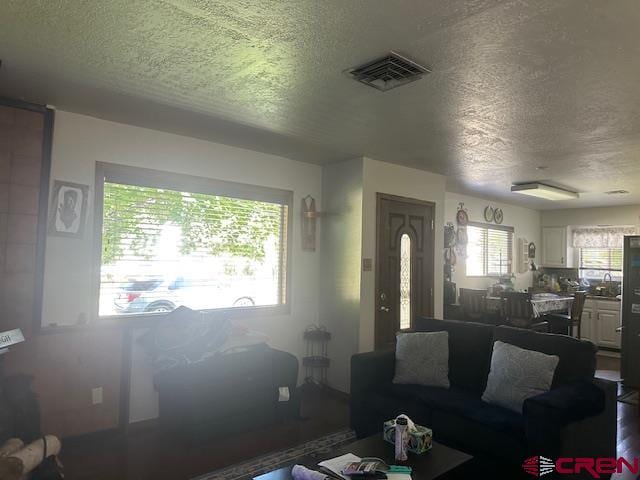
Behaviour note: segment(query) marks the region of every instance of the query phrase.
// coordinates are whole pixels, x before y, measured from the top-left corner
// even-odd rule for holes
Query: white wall
[[[630,206],[602,207],[596,208],[584,208],[553,210],[543,211],[541,217],[541,226],[583,226],[606,225],[633,225],[640,226],[640,205],[632,205]]]
[[[245,325],[268,334],[270,346],[294,353],[299,356],[303,353],[302,333],[306,326],[318,322],[318,252],[302,252],[300,240],[300,211],[301,199],[308,194],[316,198],[317,207],[321,210],[321,167],[256,152],[127,125],[115,123],[62,111],[57,111],[53,143],[51,179],[63,180],[89,185],[93,196],[95,162],[101,162],[121,164],[290,190],[294,191],[292,270],[291,314],[242,321]],[[93,285],[93,205],[89,205],[86,233],[80,240],[51,236],[47,237],[43,307],[43,324],[74,325],[81,317],[96,323],[97,288]],[[148,381],[132,382],[132,418],[139,420],[153,416],[156,409],[154,394],[149,394]],[[145,374],[146,367],[136,362],[133,366],[132,379]],[[137,362],[145,361],[144,355],[134,351],[133,359]],[[136,390],[138,383],[147,393]]]
[[[434,299],[436,317],[442,315],[442,268],[443,228],[445,201],[445,181],[444,176],[365,158],[325,166],[323,170],[323,205],[328,214],[321,220],[323,225],[320,318],[335,335],[329,346],[332,363],[329,372],[330,386],[348,392],[350,379],[350,357],[359,351],[371,351],[374,347],[375,307],[375,264],[371,271],[361,271],[362,258],[371,258],[375,263],[376,251],[376,193],[384,193],[427,201],[435,203],[436,245]]]
[[[541,215],[539,211],[521,207],[455,193],[447,192],[445,196],[446,202],[444,223],[451,222],[456,223],[455,217],[460,202],[463,202],[471,221],[486,223],[484,216],[484,210],[487,205],[503,209],[504,220],[502,225],[514,227],[514,245],[513,258],[516,259],[517,251],[517,239],[525,238],[530,242],[535,242],[538,256],[540,251],[541,227]],[[457,288],[471,288],[484,289],[496,282],[496,278],[478,277],[466,277],[466,266],[464,260],[458,259],[453,276],[453,281],[457,284]],[[532,272],[521,274],[517,273],[517,268],[514,264],[514,274],[516,272],[515,289],[525,289],[532,285]]]
[[[333,335],[329,348],[331,363],[328,373],[329,384],[334,388],[344,391],[349,391],[349,375],[350,357],[358,351],[358,337],[361,305],[360,300],[361,276],[363,160],[360,158],[323,166],[323,188],[322,193],[324,213],[320,220],[322,224],[321,260],[320,271],[320,320]]]
[[[435,203],[435,231],[434,294],[435,316],[442,319],[443,271],[443,233],[445,202],[445,177],[420,170],[400,166],[365,158],[363,167],[363,209],[362,258],[372,258],[375,262],[376,246],[376,193],[386,193]],[[359,351],[374,350],[375,300],[375,264],[372,272],[362,272],[361,299],[361,313],[359,337]]]

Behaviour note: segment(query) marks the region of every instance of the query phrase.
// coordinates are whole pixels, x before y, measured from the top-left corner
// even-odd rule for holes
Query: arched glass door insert
[[[401,237],[400,242],[400,329],[411,328],[411,239],[408,234],[404,233]]]

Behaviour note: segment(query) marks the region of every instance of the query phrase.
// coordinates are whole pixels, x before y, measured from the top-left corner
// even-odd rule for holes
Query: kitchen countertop
[[[593,299],[603,301],[611,301],[620,302],[621,300],[620,296],[602,296],[598,295],[588,294],[586,298],[589,299]]]
[[[586,298],[589,299],[604,301],[610,301],[621,302],[621,295],[613,296],[608,296],[592,294],[587,294]],[[572,296],[575,295],[571,292],[548,292],[560,296]]]

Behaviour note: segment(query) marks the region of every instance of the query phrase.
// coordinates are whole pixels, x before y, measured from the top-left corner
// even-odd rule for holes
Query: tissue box
[[[409,432],[409,439],[408,450],[413,453],[418,454],[424,453],[432,448],[432,430],[426,427],[415,424],[415,430]],[[396,423],[395,419],[390,419],[392,420],[385,421],[383,425],[383,434],[384,440],[392,444],[395,444],[395,427]]]

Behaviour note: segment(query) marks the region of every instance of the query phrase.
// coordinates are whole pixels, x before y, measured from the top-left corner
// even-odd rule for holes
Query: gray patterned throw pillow
[[[402,333],[397,335],[395,373],[393,383],[400,384],[417,384],[425,386],[433,386],[449,388],[449,353],[448,332],[418,332],[414,333]]]
[[[494,344],[490,370],[486,388],[482,396],[482,401],[504,407],[522,414],[522,405],[527,398],[549,391],[559,359],[559,357],[517,347],[497,340]]]

